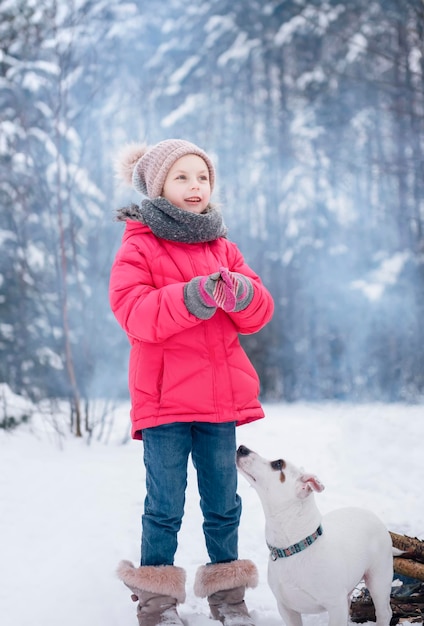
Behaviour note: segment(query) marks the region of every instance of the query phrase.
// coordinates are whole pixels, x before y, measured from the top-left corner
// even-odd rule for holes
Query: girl
[[[131,590],[136,601],[139,626],[155,626],[166,621],[171,626],[184,626],[175,607],[185,600],[185,571],[174,564],[178,533],[183,518],[189,454],[196,469],[205,540],[210,562],[198,568],[194,588],[196,595],[208,598],[212,617],[229,626],[253,625],[244,601],[245,588],[257,585],[257,569],[250,560],[238,560],[238,531],[241,509],[237,488],[235,427],[263,417],[264,413],[258,400],[259,388],[258,376],[239,342],[238,335],[257,332],[270,320],[273,312],[273,300],[260,279],[245,262],[236,245],[228,240],[221,214],[209,204],[215,181],[215,169],[208,155],[196,145],[180,139],[169,139],[149,148],[138,144],[127,146],[117,160],[117,175],[146,197],[141,203],[119,210],[118,219],[126,222],[125,234],[111,271],[110,296],[112,310],[130,340],[129,386],[132,403],[131,415],[133,439],[143,439],[146,474],[146,494],[142,519],[141,566],[136,568],[128,561],[121,562],[117,574]]]

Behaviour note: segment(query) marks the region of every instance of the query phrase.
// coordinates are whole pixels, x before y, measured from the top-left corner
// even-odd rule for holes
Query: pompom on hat
[[[167,176],[170,169],[179,158],[189,154],[194,154],[202,158],[205,162],[209,171],[209,179],[212,192],[215,180],[215,168],[208,155],[200,148],[189,141],[178,139],[167,139],[153,146],[136,143],[128,144],[119,154],[115,164],[117,175],[128,184],[133,186],[136,191],[152,199],[160,196]]]

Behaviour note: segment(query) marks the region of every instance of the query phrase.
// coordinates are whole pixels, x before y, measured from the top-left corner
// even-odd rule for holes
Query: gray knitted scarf
[[[147,199],[143,200],[140,206],[134,204],[118,210],[116,218],[119,221],[135,220],[140,221],[149,227],[156,236],[165,240],[186,243],[196,243],[212,241],[226,236],[227,230],[220,213],[215,209],[210,207],[203,213],[197,214],[177,207],[164,198],[160,197],[153,200]]]

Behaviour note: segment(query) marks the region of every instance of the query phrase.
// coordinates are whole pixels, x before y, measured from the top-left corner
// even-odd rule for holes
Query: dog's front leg
[[[279,612],[284,621],[286,626],[302,626],[303,625],[301,614],[286,607],[280,602],[277,602]]]
[[[348,622],[349,614],[349,601],[347,600],[338,605],[330,608],[328,608],[328,612],[329,618],[328,626],[347,626]]]

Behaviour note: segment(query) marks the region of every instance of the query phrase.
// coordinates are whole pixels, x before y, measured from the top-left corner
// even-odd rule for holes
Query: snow
[[[173,95],[178,92],[181,88],[183,82],[187,77],[193,70],[201,61],[201,57],[197,54],[187,58],[178,70],[175,71],[169,79],[170,86],[164,91],[168,95]]]
[[[421,66],[422,62],[423,54],[421,50],[417,47],[413,47],[410,51],[408,58],[408,62],[411,72],[415,73],[421,77],[422,71]]]
[[[216,45],[220,37],[225,33],[233,31],[235,27],[234,18],[230,15],[212,15],[207,21],[204,27],[205,32],[208,34],[205,40],[205,45],[207,49],[209,49]]]
[[[405,265],[410,258],[409,251],[395,253],[392,257],[383,260],[378,268],[371,272],[368,280],[356,280],[351,283],[351,288],[360,290],[369,300],[374,301],[379,300],[382,296],[387,286],[395,285],[398,280],[399,276]]]
[[[361,33],[355,33],[351,38],[348,44],[348,51],[346,56],[346,60],[348,63],[352,63],[357,60],[360,56],[365,54],[367,50],[368,43],[366,37]]]
[[[246,59],[250,54],[252,50],[260,45],[260,39],[249,39],[247,33],[241,31],[237,36],[232,45],[218,57],[217,64],[222,67],[227,65],[231,61],[241,61]]]
[[[137,564],[139,556],[139,528],[144,496],[144,470],[142,462],[142,443],[128,440],[128,405],[116,411],[113,430],[108,442],[77,440],[69,436],[59,436],[45,420],[34,418],[31,423],[11,432],[0,431],[0,611],[2,626],[56,626],[58,622],[63,626],[121,626],[136,625],[135,608],[125,587],[115,576],[116,565],[123,557]],[[345,504],[373,509],[392,531],[424,538],[424,520],[422,508],[422,485],[424,481],[424,467],[420,442],[424,440],[423,406],[390,405],[297,404],[265,405],[266,418],[237,429],[238,441],[271,459],[283,457],[317,475],[327,488],[315,496],[322,513]],[[265,545],[263,513],[256,492],[240,477],[239,492],[243,500],[243,512],[240,530],[240,558],[251,558],[259,566],[260,586],[247,592],[247,604],[258,626],[283,625],[273,596],[266,583],[267,549]],[[179,609],[186,626],[210,626],[206,602],[194,596],[192,589],[196,568],[207,560],[201,529],[201,521],[194,471],[190,465],[185,515],[175,563],[187,569],[187,600]],[[326,615],[304,617],[304,626],[327,625]]]
[[[193,113],[199,108],[203,107],[205,104],[205,96],[199,93],[200,94],[191,94],[187,96],[182,104],[174,110],[162,120],[162,127],[166,128],[174,125],[176,122],[184,117]]]
[[[283,24],[278,31],[274,39],[274,45],[279,46],[288,45],[295,34],[311,29],[316,33],[324,34],[330,24],[338,19],[339,15],[345,11],[345,7],[341,6],[333,8],[329,4],[325,3],[319,8],[314,7],[309,4],[301,13],[292,17]]]

